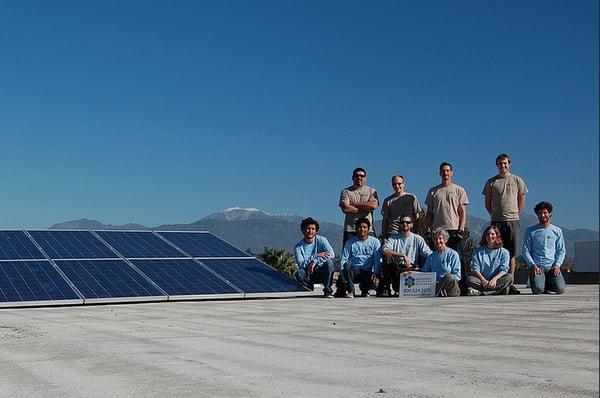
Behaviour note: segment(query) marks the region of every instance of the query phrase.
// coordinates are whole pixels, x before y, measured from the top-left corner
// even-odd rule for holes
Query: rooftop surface
[[[565,295],[533,295],[414,299],[384,298],[327,299],[312,297],[281,299],[171,302],[137,304],[5,309],[0,309],[0,396],[55,397],[152,397],[157,396],[266,397],[325,397],[599,397],[599,285],[569,285]]]

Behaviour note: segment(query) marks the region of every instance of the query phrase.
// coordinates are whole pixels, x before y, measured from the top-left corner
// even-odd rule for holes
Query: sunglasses
[[[356,178],[366,178],[366,175],[358,174],[354,174],[353,177]]]
[[[400,221],[399,224],[411,224],[414,222],[410,221]]]

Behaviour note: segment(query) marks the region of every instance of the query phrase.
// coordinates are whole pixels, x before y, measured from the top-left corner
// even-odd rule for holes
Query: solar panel
[[[151,232],[139,231],[97,231],[96,233],[125,258],[177,258],[186,257],[173,247]]]
[[[217,276],[195,261],[190,259],[178,259],[158,260],[154,259],[152,260],[132,260],[133,264],[152,280],[170,296],[200,295],[238,295],[244,293]]]
[[[81,299],[49,261],[2,261],[0,264],[0,302],[3,304],[16,303],[33,305],[48,304],[52,302],[58,304],[65,304],[82,303]]]
[[[292,279],[263,263],[255,259],[204,259],[200,261],[228,281],[247,293],[291,292],[296,291],[296,282]]]
[[[120,257],[111,250],[89,231],[37,230],[33,231],[29,231],[29,233],[51,259],[78,259],[101,258],[116,258]]]
[[[295,281],[208,232],[136,231],[119,231],[47,230],[15,231],[0,231],[0,307],[56,304],[147,301],[235,297],[265,297],[303,294],[297,291]]]
[[[13,231],[10,230],[6,231],[0,231],[0,260],[34,259],[45,259],[44,255],[39,250],[26,234],[22,231]]]
[[[61,260],[56,262],[57,265],[81,293],[86,301],[93,299],[117,299],[128,298],[138,300],[146,298],[166,298],[165,294],[161,291],[123,260]]]
[[[186,253],[194,257],[251,257],[251,256],[220,239],[208,232],[157,232],[162,236],[167,239]]]

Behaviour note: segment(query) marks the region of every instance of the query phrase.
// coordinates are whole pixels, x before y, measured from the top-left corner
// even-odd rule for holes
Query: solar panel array
[[[294,280],[208,232],[119,231],[51,230],[0,231],[0,307],[77,304],[224,298],[290,296],[299,294]]]

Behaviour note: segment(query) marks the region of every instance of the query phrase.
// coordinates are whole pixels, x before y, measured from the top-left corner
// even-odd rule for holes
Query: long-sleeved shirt
[[[334,256],[333,248],[325,237],[317,235],[314,242],[310,244],[308,244],[302,240],[297,243],[294,249],[294,253],[297,266],[300,268],[306,268],[309,264],[314,262],[316,266],[320,266],[327,261],[327,259],[316,254],[318,253],[325,252],[329,252],[330,256],[329,259],[333,260]]]
[[[346,243],[343,250],[340,261],[342,270],[348,262],[353,266],[371,272],[380,273],[381,263],[381,246],[380,242],[377,238],[370,236],[364,241],[355,236],[349,239]]]
[[[525,235],[522,253],[524,259],[530,268],[536,265],[541,267],[547,270],[555,265],[560,267],[565,259],[566,253],[565,245],[562,230],[558,227],[551,224],[545,228],[538,224],[527,229]]]
[[[387,242],[383,245],[382,250],[383,251],[390,249],[394,251],[404,253],[409,259],[412,264],[415,265],[418,258],[427,258],[432,252],[423,238],[419,235],[412,233],[409,236],[405,237],[400,234],[392,234]]]
[[[480,272],[483,276],[485,278],[489,280],[495,276],[500,272],[508,273],[509,269],[510,255],[507,249],[502,247],[491,249],[486,246],[479,246],[472,255],[471,267],[473,272]]]
[[[439,281],[447,274],[452,274],[457,281],[461,279],[460,264],[460,259],[458,253],[454,250],[450,248],[446,248],[443,252],[436,250],[428,257],[424,267],[422,268],[422,272],[436,272],[436,280]]]

